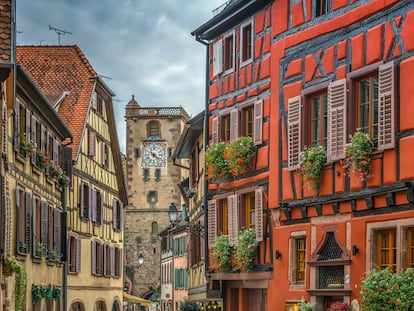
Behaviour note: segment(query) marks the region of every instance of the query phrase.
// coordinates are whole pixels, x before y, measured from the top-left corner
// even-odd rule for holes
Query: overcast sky
[[[72,33],[59,36],[61,45],[78,45],[94,68],[116,95],[114,101],[117,126],[121,152],[125,153],[125,107],[133,93],[137,102],[142,106],[182,106],[192,117],[204,109],[205,55],[205,47],[194,39],[191,32],[213,17],[212,11],[226,2],[225,0],[17,0],[17,45],[58,45],[58,34],[53,30],[49,30],[49,26]]]

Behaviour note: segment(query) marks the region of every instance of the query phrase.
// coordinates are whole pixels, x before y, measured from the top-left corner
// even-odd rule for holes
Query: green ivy
[[[326,162],[327,158],[327,154],[325,149],[320,146],[307,147],[301,154],[300,159],[300,168],[301,176],[304,181],[307,185],[309,189],[317,193],[319,192],[320,184],[322,180],[323,172],[323,166]]]

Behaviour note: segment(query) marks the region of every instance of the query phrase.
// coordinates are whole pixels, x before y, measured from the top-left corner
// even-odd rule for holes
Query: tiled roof
[[[18,46],[16,49],[16,62],[22,66],[53,105],[67,92],[67,95],[59,105],[59,114],[69,127],[73,134],[73,158],[75,159],[77,155],[91,98],[94,85],[94,78],[97,74],[77,45],[68,46],[60,46]]]

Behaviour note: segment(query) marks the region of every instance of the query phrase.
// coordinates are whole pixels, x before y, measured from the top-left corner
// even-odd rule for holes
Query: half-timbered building
[[[241,168],[238,151],[233,154],[225,153],[225,162],[237,163],[235,168],[226,170],[225,174],[218,174],[216,166],[208,167],[206,173],[208,182],[205,205],[205,226],[208,231],[207,241],[210,251],[215,247],[217,236],[226,235],[232,248],[237,247],[239,231],[253,230],[259,247],[251,271],[236,272],[232,267],[224,271],[212,265],[212,257],[206,257],[208,268],[205,272],[208,281],[219,281],[223,299],[213,305],[206,304],[206,308],[218,307],[227,310],[266,310],[269,281],[272,277],[273,264],[270,216],[267,199],[269,194],[269,152],[270,80],[271,17],[271,1],[229,1],[213,18],[192,32],[196,40],[207,46],[207,74],[206,79],[209,96],[206,106],[206,113],[207,159],[210,148],[214,148],[220,144],[230,145],[235,142],[240,142],[240,153],[244,150],[243,141],[249,142],[249,148],[254,149],[254,158],[248,167]]]
[[[126,191],[112,103],[113,93],[96,72],[78,46],[20,46],[17,50],[17,61],[28,71],[73,133],[72,155],[73,169],[67,201],[68,211],[66,219],[67,233],[67,308],[74,310],[121,310],[123,297],[123,227],[122,222],[123,208],[127,203]]]

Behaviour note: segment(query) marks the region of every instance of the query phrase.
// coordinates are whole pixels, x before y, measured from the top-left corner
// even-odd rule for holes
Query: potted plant
[[[31,156],[36,153],[36,143],[32,142],[31,140],[26,138],[26,135],[23,140],[21,142],[21,148],[24,154]]]
[[[300,302],[296,305],[298,306],[300,311],[314,311],[315,309],[316,303],[312,302],[306,302],[306,300],[302,297]]]
[[[231,271],[231,250],[228,237],[227,235],[220,235],[216,237],[215,244],[210,249],[210,270],[213,272],[227,272]]]
[[[234,247],[234,252],[233,271],[239,271],[243,272],[250,271],[254,264],[258,244],[256,238],[256,234],[254,230],[250,229],[247,229],[242,231],[238,234],[237,241]]]
[[[22,262],[18,260],[13,256],[7,255],[4,260],[4,266],[9,268],[16,273],[15,288],[14,297],[15,295],[15,310],[22,310],[23,307],[26,290],[27,275],[24,266]]]
[[[58,261],[60,256],[59,256],[55,250],[49,250],[48,254],[48,258],[51,260],[56,261]]]
[[[361,182],[365,182],[370,175],[371,165],[370,161],[370,157],[372,152],[372,143],[369,135],[361,131],[357,131],[351,138],[351,143],[346,145],[346,157],[343,161],[343,168],[349,177],[351,172],[356,172],[359,176]]]
[[[227,180],[230,174],[230,170],[226,159],[224,154],[227,147],[227,144],[224,142],[220,142],[212,145],[206,150],[205,159],[205,163],[207,167],[207,178],[212,181],[219,182]]]
[[[43,257],[45,255],[45,251],[44,247],[42,243],[38,243],[38,244],[35,248],[35,256],[38,257]]]
[[[312,147],[305,147],[305,149],[300,155],[300,171],[302,179],[307,185],[308,189],[318,193],[323,174],[323,166],[327,159],[327,154],[325,149],[321,146],[314,146]]]
[[[336,301],[334,302],[333,302],[327,310],[328,311],[349,311],[350,309],[350,308],[349,304],[342,302]]]
[[[235,139],[229,144],[225,152],[225,156],[226,156],[231,175],[234,176],[238,176],[246,173],[252,169],[253,161],[256,155],[256,148],[253,142],[252,137],[248,136],[240,136]]]
[[[197,303],[188,301],[189,300],[184,300],[180,302],[179,310],[182,311],[199,311],[200,309],[199,305]]]
[[[61,288],[59,286],[53,285],[52,290],[52,298],[55,300],[59,300],[61,297]]]

